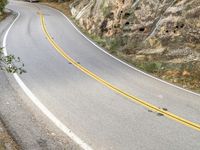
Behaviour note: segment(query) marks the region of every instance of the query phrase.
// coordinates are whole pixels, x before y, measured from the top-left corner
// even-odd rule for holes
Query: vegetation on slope
[[[7,4],[7,0],[0,0],[0,21],[4,19],[5,18],[5,14],[3,12],[4,9],[6,4]]]
[[[0,14],[2,14],[5,7],[7,3],[7,0],[0,0]]]

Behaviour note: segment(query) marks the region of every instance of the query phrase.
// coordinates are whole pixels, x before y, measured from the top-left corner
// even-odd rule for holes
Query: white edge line
[[[32,101],[47,117],[62,131],[68,136],[82,148],[85,150],[92,150],[92,148],[83,141],[74,133],[68,128],[49,111],[40,101],[31,91],[24,83],[19,76],[15,73],[13,75],[15,79],[19,85],[23,90],[26,94]],[[18,11],[17,13],[18,15],[9,27],[6,32],[3,39],[3,51],[5,56],[7,56],[6,43],[7,37],[10,30],[14,24],[18,19],[20,17],[20,13]]]
[[[65,17],[68,21],[75,29],[76,30],[86,39],[90,42],[96,47],[103,52],[116,60],[129,67],[136,71],[137,71],[145,75],[161,82],[174,87],[178,89],[182,90],[195,95],[198,96],[200,96],[200,94],[196,93],[191,91],[175,85],[168,82],[155,77],[140,70],[130,65],[114,56],[109,53],[101,47],[96,44],[96,43],[92,41],[78,29],[76,25],[64,14],[60,11],[59,10],[49,6],[45,5],[42,4],[42,5],[57,11],[58,12]]]

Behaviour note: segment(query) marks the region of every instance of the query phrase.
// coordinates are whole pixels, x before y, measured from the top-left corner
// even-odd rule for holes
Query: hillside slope
[[[200,39],[200,0],[67,0],[63,3],[57,3],[57,0],[42,0],[46,4],[59,9],[69,16],[74,18],[76,23],[83,31],[85,33],[96,42],[108,50],[114,55],[128,62],[145,71],[163,79],[176,84],[185,88],[200,92]]]
[[[183,87],[193,89],[199,91],[200,85],[200,26],[200,0],[74,0],[70,7],[72,14],[79,23],[80,26],[88,31],[94,38],[99,43],[117,55],[145,70],[169,81],[183,85]]]

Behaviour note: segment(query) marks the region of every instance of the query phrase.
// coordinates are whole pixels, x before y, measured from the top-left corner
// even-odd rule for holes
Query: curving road
[[[200,149],[200,96],[191,92],[186,91],[151,77],[141,72],[126,65],[110,56],[95,46],[76,30],[70,22],[59,12],[46,6],[22,2],[11,1],[7,7],[20,14],[10,30],[6,38],[6,49],[8,53],[12,53],[21,57],[26,66],[27,73],[19,77],[27,87],[37,98],[60,122],[71,130],[85,144],[93,149],[134,150],[196,150]]]

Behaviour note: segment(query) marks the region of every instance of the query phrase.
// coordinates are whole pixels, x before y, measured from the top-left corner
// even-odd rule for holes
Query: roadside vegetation
[[[7,3],[7,0],[0,0],[0,15],[3,14],[3,11]]]
[[[0,70],[5,72],[12,73],[16,73],[21,74],[27,72],[23,69],[24,67],[24,65],[21,61],[19,57],[17,57],[17,58],[13,55],[4,56],[3,52],[3,48],[0,48]]]
[[[4,19],[6,15],[4,12],[5,5],[7,4],[7,0],[0,0],[0,21]]]

